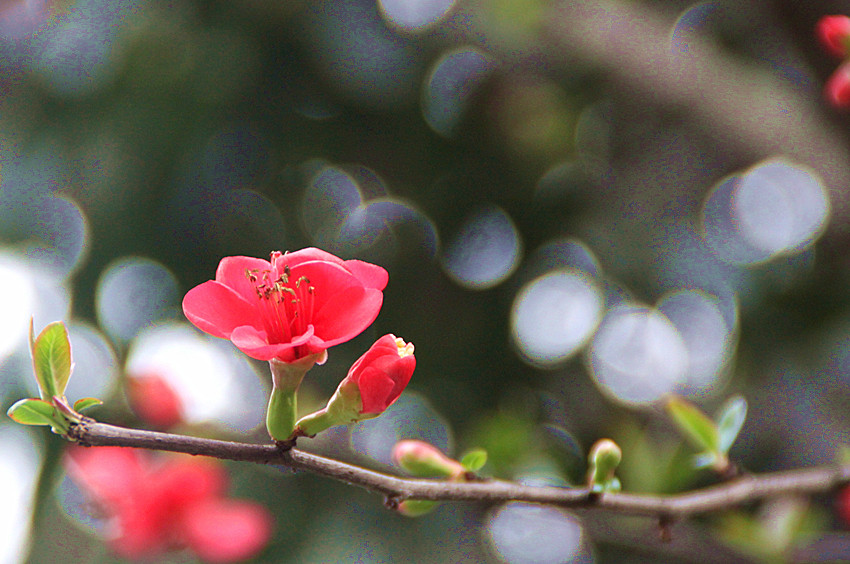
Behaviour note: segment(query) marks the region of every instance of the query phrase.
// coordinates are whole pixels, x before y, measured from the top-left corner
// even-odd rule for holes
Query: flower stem
[[[295,427],[297,416],[297,401],[296,394],[305,374],[317,362],[324,362],[327,352],[323,351],[287,364],[275,359],[269,361],[273,384],[266,419],[267,430],[274,441],[285,441],[290,439]]]
[[[284,441],[289,439],[295,427],[297,407],[296,389],[283,389],[273,385],[269,403],[266,420],[267,429],[271,438],[277,441]]]

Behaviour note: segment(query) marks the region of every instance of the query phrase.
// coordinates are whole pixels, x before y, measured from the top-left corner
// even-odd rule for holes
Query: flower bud
[[[417,477],[426,478],[441,478],[458,479],[464,475],[465,470],[461,463],[446,456],[435,447],[425,442],[417,440],[402,440],[395,445],[392,451],[392,460],[407,473]]]
[[[332,426],[351,423],[376,417],[396,401],[407,385],[415,368],[414,348],[412,343],[407,343],[391,334],[387,334],[376,341],[369,350],[355,362],[329,401],[326,407],[299,420],[297,426],[296,434],[311,436]]]
[[[594,444],[590,451],[589,458],[588,486],[595,492],[614,491],[619,491],[621,487],[619,480],[615,476],[615,471],[622,458],[622,452],[619,446],[613,441],[609,439],[601,439]]]
[[[850,51],[850,17],[843,15],[832,15],[823,17],[817,22],[815,30],[817,38],[823,47],[831,54],[839,58],[843,58],[847,56]]]

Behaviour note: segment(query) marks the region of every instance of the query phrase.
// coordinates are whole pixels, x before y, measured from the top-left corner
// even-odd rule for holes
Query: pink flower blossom
[[[162,376],[154,373],[137,376],[130,376],[127,381],[127,394],[130,405],[138,417],[153,427],[165,429],[172,427],[183,421],[183,407],[181,399],[177,393]]]
[[[821,18],[817,23],[815,28],[816,36],[823,47],[831,54],[839,58],[847,57],[850,44],[847,39],[850,38],[850,17],[843,15],[829,15]]]
[[[316,248],[308,248],[290,253],[272,252],[270,260],[238,256],[223,258],[218,267],[215,280],[206,282],[189,291],[183,300],[183,309],[187,318],[200,329],[217,337],[230,339],[238,348],[253,358],[261,360],[277,360],[290,363],[352,339],[372,323],[380,310],[388,275],[382,267],[356,260],[344,260]]]
[[[272,533],[272,517],[264,507],[254,502],[226,498],[227,476],[223,467],[214,460],[182,456],[172,456],[160,462],[146,451],[119,447],[71,447],[65,458],[65,466],[70,477],[106,516],[108,541],[116,555],[133,560],[148,560],[169,550],[187,547],[206,562],[235,562],[255,556],[267,543]]]
[[[850,63],[844,63],[830,76],[825,85],[824,92],[827,99],[832,106],[839,109],[845,109],[850,108]]]

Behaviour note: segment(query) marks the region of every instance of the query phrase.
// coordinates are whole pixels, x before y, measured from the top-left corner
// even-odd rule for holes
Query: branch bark
[[[756,475],[745,475],[720,484],[679,494],[661,495],[618,493],[592,494],[587,488],[539,487],[498,480],[459,483],[434,480],[404,478],[371,470],[293,448],[287,451],[272,444],[265,445],[233,442],[125,428],[86,419],[70,428],[69,437],[84,446],[110,446],[133,447],[207,456],[222,459],[280,465],[334,479],[384,495],[391,506],[407,498],[440,501],[472,501],[490,503],[517,501],[546,504],[572,508],[594,508],[626,514],[650,516],[671,519],[726,509],[778,495],[823,493],[850,482],[850,464],[836,465]]]

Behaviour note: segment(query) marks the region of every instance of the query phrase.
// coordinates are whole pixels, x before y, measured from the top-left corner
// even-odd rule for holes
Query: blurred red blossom
[[[225,498],[228,478],[223,467],[214,460],[175,455],[160,459],[145,451],[119,447],[71,447],[63,461],[70,477],[107,518],[107,536],[113,551],[120,556],[133,560],[148,560],[172,549],[188,548],[205,562],[235,562],[255,556],[269,542],[274,521],[267,509],[255,502]]]
[[[153,427],[164,429],[172,427],[183,421],[183,407],[181,398],[165,378],[157,374],[147,374],[138,376],[130,376],[127,381],[127,394],[131,407],[138,417]]]
[[[845,58],[850,50],[850,44],[847,39],[850,39],[850,17],[843,15],[829,15],[821,18],[817,23],[815,29],[817,38],[823,47],[831,54],[839,58]]]
[[[850,62],[840,65],[827,81],[825,87],[825,95],[830,104],[837,108],[842,109],[850,108]]]
[[[388,280],[387,272],[379,266],[356,260],[344,260],[317,248],[308,248],[290,253],[272,252],[269,260],[239,256],[222,258],[214,279],[189,290],[183,301],[183,309],[187,318],[200,329],[217,337],[230,339],[236,347],[253,358],[261,360],[276,360],[288,363],[325,351],[329,347],[348,341],[359,334],[374,321],[382,305],[384,288]]]

